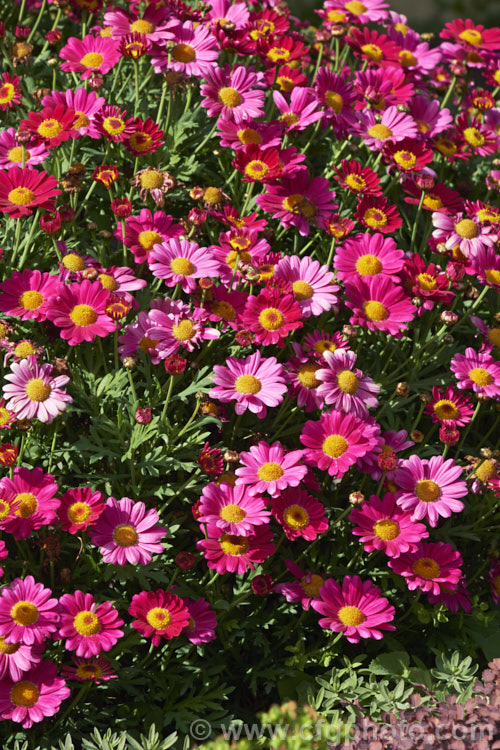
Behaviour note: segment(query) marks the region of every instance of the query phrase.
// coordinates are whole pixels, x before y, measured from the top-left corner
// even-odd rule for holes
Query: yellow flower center
[[[255,144],[260,145],[262,142],[262,138],[256,130],[252,128],[245,128],[237,131],[238,138],[242,144],[246,145],[251,144]]]
[[[9,83],[4,83],[0,88],[0,104],[6,104],[10,102],[14,97],[15,93],[15,89],[13,85]]]
[[[32,602],[26,601],[20,601],[13,605],[10,611],[10,615],[17,625],[29,626],[37,622],[39,618],[39,612],[37,607]]]
[[[469,127],[464,130],[463,134],[467,142],[471,145],[475,147],[479,147],[483,145],[485,141],[485,138],[477,128]]]
[[[159,234],[155,232],[150,230],[142,231],[138,236],[138,241],[142,248],[149,252],[155,244],[161,244],[162,238]]]
[[[344,370],[339,372],[337,376],[337,385],[343,392],[347,394],[354,395],[357,391],[359,387],[359,381],[357,376],[352,371]]]
[[[341,622],[345,625],[350,626],[359,626],[366,620],[365,616],[359,608],[354,606],[343,606],[338,612],[338,617]]]
[[[488,341],[495,347],[500,347],[500,328],[492,328],[488,330],[487,337]],[[1,425],[1,418],[0,423]]]
[[[155,31],[155,26],[150,22],[143,19],[139,19],[131,24],[130,29],[131,32],[136,32],[142,34],[149,34]]]
[[[258,469],[257,474],[260,480],[268,482],[275,481],[279,479],[283,476],[284,472],[282,466],[277,463],[273,462],[268,462],[261,465]]]
[[[426,133],[430,131],[430,126],[425,121],[421,120],[416,120],[417,129],[422,133]]]
[[[174,274],[185,276],[190,276],[195,272],[196,268],[192,262],[188,259],[183,257],[179,257],[171,260],[170,264],[170,268]]]
[[[92,512],[91,507],[87,503],[83,502],[76,502],[71,505],[68,509],[67,514],[69,519],[74,523],[83,523],[90,517]]]
[[[26,395],[31,401],[42,402],[48,399],[51,393],[51,386],[47,384],[40,378],[33,378],[26,384],[25,391]]]
[[[455,154],[457,150],[457,145],[448,139],[438,139],[435,143],[436,148],[440,151],[443,155],[450,156]]]
[[[23,359],[27,357],[36,353],[35,347],[28,341],[23,341],[16,346],[14,350],[14,355],[19,358]]]
[[[239,523],[246,518],[247,514],[246,511],[236,504],[229,504],[221,508],[219,515],[222,519],[230,523]]]
[[[335,9],[334,10],[330,10],[327,14],[328,21],[336,24],[344,22],[347,18],[346,14],[339,10]]]
[[[325,351],[329,351],[333,352],[336,351],[337,347],[334,343],[328,340],[318,340],[314,346],[314,351],[319,354],[323,354]]]
[[[379,140],[386,140],[392,137],[393,133],[391,129],[382,123],[379,123],[374,125],[368,129],[368,135]]]
[[[248,539],[242,536],[236,535],[223,534],[220,543],[221,547],[225,554],[233,556],[237,556],[245,554],[249,548],[249,544]]]
[[[366,317],[371,320],[378,321],[382,321],[387,319],[389,312],[385,306],[381,302],[372,300],[364,303],[363,307]]]
[[[343,105],[343,100],[342,96],[338,93],[333,91],[326,91],[325,94],[325,100],[328,106],[332,108],[337,115],[342,111]]]
[[[15,514],[23,518],[28,518],[32,516],[35,512],[38,506],[38,502],[34,494],[30,493],[19,493],[14,500],[20,503]]]
[[[178,43],[173,49],[171,54],[173,59],[177,62],[180,62],[186,64],[191,62],[196,59],[196,51],[191,45],[183,43]]]
[[[118,284],[112,275],[104,273],[99,274],[99,279],[103,287],[104,288],[110,291],[114,291],[118,288]]]
[[[228,483],[232,487],[234,487],[237,479],[236,475],[232,472],[227,471],[221,474],[216,481],[219,486],[223,483]]]
[[[373,531],[375,535],[385,541],[390,541],[398,537],[400,532],[399,524],[391,519],[379,519],[373,526]]]
[[[121,134],[125,129],[126,124],[124,120],[118,117],[106,117],[103,123],[103,129],[108,133],[113,136]]]
[[[429,192],[424,198],[423,204],[427,207],[432,210],[437,210],[443,207],[442,201],[439,197]]]
[[[362,46],[361,49],[364,54],[370,59],[375,62],[379,62],[383,57],[383,53],[380,47],[377,45],[369,43]]]
[[[98,315],[94,308],[86,304],[77,304],[71,311],[69,316],[75,325],[82,327],[86,327],[92,325],[97,321]]]
[[[141,174],[139,180],[142,188],[149,189],[149,190],[162,188],[163,184],[163,177],[162,173],[156,170],[152,169],[145,172]]]
[[[129,139],[130,145],[137,151],[144,151],[150,147],[153,141],[149,134],[142,132],[138,132],[131,135]]]
[[[441,490],[438,484],[432,480],[418,480],[415,486],[415,492],[417,496],[421,501],[426,503],[433,502],[439,499],[441,495]]]
[[[462,39],[468,43],[475,46],[482,44],[482,35],[478,30],[474,29],[466,29],[459,34],[459,38]]]
[[[323,441],[322,448],[323,452],[330,457],[337,458],[343,455],[347,450],[349,446],[348,441],[343,436],[336,434],[331,434]]]
[[[170,614],[168,610],[164,608],[159,607],[155,607],[148,611],[146,618],[149,625],[154,628],[160,630],[167,628],[170,623],[172,619]]]
[[[13,704],[17,706],[28,707],[28,708],[34,706],[38,701],[40,694],[36,685],[30,681],[22,681],[15,684],[11,690],[10,697]]]
[[[433,290],[437,287],[437,282],[435,278],[430,274],[426,273],[422,273],[417,276],[418,283],[421,289],[428,290]]]
[[[412,565],[412,569],[415,574],[422,578],[429,580],[437,577],[440,573],[440,566],[436,562],[436,561],[430,558],[421,558]]]
[[[381,260],[372,254],[365,254],[367,255],[360,256],[356,262],[355,266],[358,273],[363,276],[373,276],[379,274],[383,268]]]
[[[17,146],[10,149],[7,154],[9,161],[14,162],[22,162],[23,156],[23,146]],[[30,152],[25,149],[25,161],[28,161],[30,157]]]
[[[0,635],[0,654],[5,654],[9,655],[17,652],[20,647],[20,643],[9,644],[5,642],[5,637]]]
[[[41,137],[48,139],[52,138],[56,136],[61,132],[62,128],[61,123],[57,120],[53,118],[49,118],[42,121],[42,123],[38,126],[37,131]]]
[[[73,129],[77,129],[88,126],[90,121],[88,117],[84,113],[79,111],[75,111],[76,119],[73,125]]]
[[[243,99],[239,92],[235,88],[229,87],[224,87],[219,90],[218,94],[218,98],[220,102],[225,106],[229,108],[234,108],[238,106],[242,103]]]
[[[445,399],[441,399],[434,404],[433,407],[434,412],[439,419],[444,420],[453,420],[457,417],[459,412],[457,407],[452,401]]]
[[[84,680],[98,679],[103,675],[103,671],[99,665],[92,663],[87,664],[81,664],[77,667],[76,672],[77,676]]]
[[[100,67],[103,62],[104,58],[100,53],[92,52],[83,56],[80,60],[80,64],[88,68],[96,69]]]
[[[267,175],[269,171],[268,167],[263,161],[259,160],[252,160],[245,166],[244,171],[246,175],[254,179],[261,179]]]
[[[156,346],[158,342],[158,340],[154,340],[146,336],[143,336],[139,344],[139,347],[142,351],[147,352],[151,349],[155,349]]]
[[[287,525],[294,529],[303,529],[309,524],[309,516],[305,509],[301,506],[295,504],[286,508],[283,514],[283,519]]]
[[[318,369],[321,369],[320,366],[312,363],[307,363],[302,365],[298,371],[297,376],[300,384],[304,387],[310,389],[314,389],[321,383],[317,378],[316,380],[315,374]]]
[[[69,253],[63,257],[62,261],[62,265],[68,270],[73,272],[77,272],[81,271],[85,268],[85,264],[82,258],[78,254],[74,253]]]
[[[119,546],[124,547],[128,547],[133,546],[137,543],[138,539],[138,534],[134,527],[124,524],[116,527],[113,532],[113,539]]]
[[[316,207],[304,196],[300,194],[292,194],[284,199],[282,205],[288,211],[292,213],[298,213],[308,219],[313,218],[316,214]]]
[[[496,466],[491,460],[485,460],[480,464],[477,465],[479,466],[475,469],[474,474],[481,482],[485,482],[496,474]]]
[[[314,290],[312,286],[304,281],[298,280],[293,282],[292,286],[294,294],[296,300],[301,301],[309,299],[314,295]]]
[[[403,150],[397,151],[394,155],[394,161],[400,166],[405,169],[411,169],[415,167],[417,159],[414,153],[408,151]]]
[[[208,187],[204,193],[203,200],[207,203],[215,205],[221,203],[223,199],[223,195],[220,189],[213,187]]]
[[[400,51],[398,56],[402,66],[415,66],[418,62],[416,57],[408,50]]]
[[[173,336],[179,341],[186,341],[192,339],[196,333],[195,327],[191,321],[186,319],[180,321],[179,324],[173,326],[172,331]]]
[[[101,628],[101,623],[98,617],[95,613],[88,610],[82,610],[74,617],[73,624],[74,628],[79,634],[87,637],[89,636],[93,636],[100,632]]]
[[[478,228],[472,220],[468,219],[464,219],[455,224],[454,228],[457,234],[461,237],[466,239],[470,239],[475,238],[478,234]]]
[[[19,299],[19,305],[25,309],[30,310],[38,309],[44,301],[44,297],[39,291],[30,290],[22,293]]]
[[[8,517],[10,513],[10,504],[5,501],[4,499],[0,499],[0,520]]]
[[[284,321],[284,317],[282,313],[276,308],[271,307],[265,309],[260,313],[259,318],[259,323],[267,330],[274,331],[278,329],[282,326]]]
[[[211,306],[212,312],[216,315],[227,321],[232,321],[236,318],[236,313],[234,307],[229,303],[225,301],[214,301]]]
[[[234,387],[237,392],[249,395],[250,394],[254,395],[258,393],[262,388],[262,384],[260,380],[256,377],[252,375],[241,375],[236,379]]]
[[[251,263],[251,254],[247,252],[243,251],[239,252],[235,251],[230,251],[226,257],[226,262],[233,270],[235,267],[238,260],[244,263]]]
[[[33,202],[35,195],[32,191],[25,187],[17,187],[10,191],[8,195],[8,201],[16,205],[27,205]]]
[[[482,368],[474,368],[469,371],[468,376],[474,383],[483,387],[493,384],[493,377],[486,369]]]
[[[387,216],[382,210],[374,208],[369,208],[365,213],[363,217],[365,223],[369,226],[373,228],[381,228],[387,225]]]
[[[364,178],[359,175],[355,174],[348,174],[345,178],[345,183],[352,189],[356,191],[363,191],[366,187],[366,182]]]
[[[309,596],[313,597],[317,597],[320,590],[324,583],[324,579],[320,575],[316,574],[312,574],[308,582],[306,577],[303,577],[300,582],[303,589],[305,593]]]
[[[299,122],[299,118],[297,114],[291,112],[289,113],[285,113],[279,118],[285,123],[286,127],[290,127]]]
[[[494,284],[500,284],[500,270],[494,269],[487,269],[485,272],[485,276],[488,282]]]
[[[290,51],[285,48],[273,47],[267,52],[267,57],[274,62],[277,62],[281,61],[286,62],[290,57]]]

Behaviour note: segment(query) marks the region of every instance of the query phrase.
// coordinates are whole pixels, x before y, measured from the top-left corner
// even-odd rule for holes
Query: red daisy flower
[[[58,104],[53,107],[46,107],[40,112],[30,112],[27,119],[22,120],[20,124],[20,128],[31,132],[37,140],[41,140],[48,149],[54,148],[64,141],[70,139],[74,134],[73,127],[76,117],[75,110],[63,104]]]
[[[114,142],[120,142],[130,137],[134,130],[135,123],[133,118],[126,118],[127,112],[112,105],[105,105],[95,116],[95,125],[97,130],[108,140]]]
[[[393,163],[401,172],[419,172],[428,164],[433,160],[433,153],[431,149],[426,146],[423,141],[416,141],[410,138],[406,138],[396,143],[388,144],[383,151],[383,155],[385,159]]]
[[[242,173],[244,182],[250,182],[259,181],[265,183],[271,182],[277,179],[281,172],[281,167],[278,148],[260,148],[260,146],[255,144],[251,144],[240,149],[236,152],[236,156],[231,165]]]
[[[143,591],[133,596],[129,611],[131,616],[136,618],[131,625],[146,637],[150,637],[153,645],[158,646],[163,638],[170,639],[180,634],[184,627],[188,626],[190,619],[190,614],[183,600],[179,597],[164,590],[160,589],[155,591]]]
[[[12,108],[20,102],[22,98],[20,87],[20,78],[15,75],[11,75],[7,72],[0,77],[0,110],[4,111]]]
[[[360,163],[352,159],[342,159],[340,168],[334,167],[340,186],[349,190],[356,194],[371,195],[382,195],[379,176],[371,169],[367,167],[363,167]]]
[[[277,37],[261,38],[257,43],[257,53],[267,66],[282,66],[290,63],[295,60],[299,60],[303,56],[307,54],[308,50],[302,42],[292,37],[281,36]]]
[[[440,182],[433,184],[433,180],[431,181],[432,187],[421,187],[415,182],[414,178],[407,178],[402,184],[402,189],[409,197],[404,198],[405,202],[411,204],[418,205],[423,191],[425,195],[423,200],[422,209],[430,211],[436,211],[447,214],[451,213],[453,214],[458,212],[462,209],[463,201],[459,193],[451,189]]]
[[[0,211],[9,214],[13,218],[19,218],[24,215],[31,215],[34,209],[39,207],[52,211],[56,210],[54,198],[62,192],[57,187],[58,181],[44,171],[39,172],[29,168],[21,168],[16,166],[7,171],[1,171],[0,176]]]
[[[245,327],[255,333],[255,342],[263,345],[276,344],[280,347],[284,346],[284,338],[293,330],[302,327],[302,312],[293,294],[284,294],[278,289],[263,289],[257,297],[249,296],[242,320]]]
[[[134,59],[137,59],[148,53],[151,49],[151,44],[148,39],[147,36],[138,32],[133,32],[121,38],[119,50],[122,56]]]
[[[477,51],[478,49],[493,50],[500,49],[500,28],[496,27],[489,29],[485,29],[483,25],[477,25],[470,19],[457,19],[453,21],[445,24],[445,28],[440,33],[441,38],[454,40],[469,50]]]
[[[377,196],[367,196],[359,200],[356,211],[354,215],[358,222],[369,229],[378,231],[384,234],[389,234],[395,232],[402,224],[402,219],[395,206],[389,203],[386,198]]]
[[[150,116],[143,122],[140,118],[136,118],[133,122],[134,131],[130,135],[124,142],[125,148],[136,157],[157,151],[163,145],[164,141],[162,140],[164,133],[156,124]]]
[[[481,122],[478,118],[472,117],[470,121],[467,113],[463,112],[458,117],[456,121],[456,127],[460,137],[467,143],[466,148],[474,154],[485,156],[495,153],[498,149],[497,141],[497,137],[494,131]]]
[[[92,179],[102,184],[105,188],[109,190],[110,186],[118,179],[119,175],[118,169],[113,165],[103,165],[95,168],[92,175]]]
[[[392,41],[384,34],[380,34],[375,30],[369,30],[366,26],[362,29],[352,28],[346,38],[346,40],[356,56],[366,61],[370,64],[382,67],[389,65],[396,65],[399,60],[400,47]]]
[[[422,309],[431,309],[433,306],[433,302],[440,302],[446,305],[450,304],[455,294],[448,290],[449,280],[446,274],[442,272],[440,267],[433,263],[426,265],[425,261],[417,253],[413,253],[410,257],[406,259],[402,272],[402,279],[406,290],[414,296],[418,297],[424,302]]]

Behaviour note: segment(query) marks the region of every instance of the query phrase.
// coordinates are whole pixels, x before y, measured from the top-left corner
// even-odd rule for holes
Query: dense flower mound
[[[500,168],[500,29],[457,18],[435,36],[418,33],[383,0],[324,0],[313,26],[295,17],[283,1],[15,0],[0,12],[3,70],[0,74],[0,218],[2,233],[0,293],[0,737],[5,748],[24,738],[48,748],[76,728],[82,735],[111,721],[135,735],[146,725],[185,731],[194,718],[245,720],[273,701],[313,694],[326,666],[334,676],[346,658],[379,658],[404,651],[419,666],[403,675],[419,685],[436,672],[436,655],[460,648],[483,664],[497,656],[500,621]],[[328,705],[338,718],[357,705],[357,697]],[[334,701],[326,690],[323,679],[318,703]]]

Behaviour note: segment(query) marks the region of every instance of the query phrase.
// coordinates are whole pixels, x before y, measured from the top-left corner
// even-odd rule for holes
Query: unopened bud
[[[350,339],[356,337],[358,332],[357,331],[356,327],[353,326],[349,324],[345,324],[347,325],[344,325],[342,331],[343,335]]]
[[[225,461],[228,463],[237,463],[239,460],[239,455],[238,451],[230,450],[229,449],[225,451],[223,456]]]
[[[128,356],[123,358],[122,363],[125,369],[130,370],[134,369],[136,365],[136,358],[132,356]]]
[[[349,503],[355,507],[361,506],[365,500],[365,496],[362,492],[356,491],[358,492],[354,492],[350,493],[349,498]]]
[[[446,445],[454,445],[459,442],[460,438],[460,433],[456,427],[450,426],[442,425],[439,431],[439,438],[442,443]]]
[[[396,391],[398,396],[405,397],[410,393],[410,388],[408,384],[404,381],[400,381],[397,385]]]
[[[455,325],[458,320],[458,315],[454,312],[450,310],[445,310],[441,313],[440,318],[441,322],[447,325]]]
[[[452,344],[454,342],[454,338],[452,334],[450,333],[448,333],[443,336],[443,342],[448,345]]]
[[[175,560],[175,564],[182,570],[188,570],[192,568],[196,561],[196,557],[193,553],[185,551],[181,551],[176,555]]]
[[[421,443],[423,440],[425,436],[424,435],[421,431],[417,430],[413,430],[410,434],[410,439],[414,441],[416,443]]]

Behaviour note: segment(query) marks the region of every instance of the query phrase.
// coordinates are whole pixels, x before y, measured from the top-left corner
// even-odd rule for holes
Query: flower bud
[[[137,423],[143,424],[147,424],[150,422],[152,417],[151,412],[151,408],[145,407],[144,408],[138,407],[135,414],[135,419]]]
[[[454,342],[454,338],[452,334],[450,333],[448,333],[443,336],[443,342],[448,345],[452,344]]]
[[[267,574],[261,574],[254,577],[251,582],[251,588],[253,593],[261,596],[265,596],[271,592],[273,585],[273,580],[271,576]]]
[[[223,456],[224,460],[228,463],[238,463],[239,459],[239,455],[238,451],[230,450],[229,449],[225,451]]]
[[[177,375],[181,374],[186,370],[187,360],[183,358],[177,354],[173,354],[165,358],[164,363],[164,367],[168,374],[173,375]]]
[[[136,364],[136,358],[132,356],[128,356],[123,358],[122,363],[125,369],[129,370],[133,370],[135,368]]]
[[[435,184],[435,180],[433,176],[429,174],[425,173],[420,173],[415,176],[415,182],[418,187],[423,190],[431,190]]]
[[[385,472],[394,470],[396,466],[397,460],[395,452],[391,450],[386,447],[377,457],[377,462],[380,469]]]
[[[353,326],[349,324],[345,324],[347,325],[344,325],[342,331],[343,335],[350,339],[352,338],[356,338],[358,334],[356,327]]]
[[[440,318],[441,322],[447,325],[455,325],[458,320],[458,315],[454,312],[450,310],[445,310],[441,313]]]
[[[252,344],[253,340],[253,332],[244,329],[239,331],[235,334],[235,338],[237,342],[240,346],[248,346]]]
[[[432,395],[427,392],[423,392],[425,393],[420,394],[419,398],[422,403],[426,404],[430,404],[433,399]]]
[[[188,570],[192,568],[196,561],[196,557],[193,553],[185,551],[181,551],[176,555],[175,560],[175,565],[182,570]]]
[[[416,443],[421,443],[424,439],[424,435],[421,431],[417,430],[413,430],[410,434],[410,439],[414,441]]]
[[[442,425],[439,431],[439,438],[442,443],[446,445],[454,445],[458,443],[460,439],[460,434],[457,428],[453,426]]]
[[[400,381],[397,385],[396,391],[398,396],[402,397],[406,397],[410,392],[410,388],[408,384],[404,381]]]
[[[214,284],[213,279],[208,277],[203,277],[198,280],[199,287],[204,290],[208,290],[212,288]]]
[[[350,493],[349,498],[349,502],[352,506],[357,507],[361,506],[365,500],[365,495],[358,491]]]

